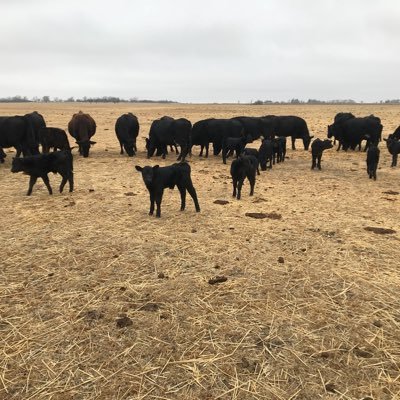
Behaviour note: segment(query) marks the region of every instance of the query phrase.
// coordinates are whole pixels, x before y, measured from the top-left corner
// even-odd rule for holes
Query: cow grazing
[[[153,167],[149,166],[142,167],[137,165],[135,166],[136,170],[142,173],[142,177],[150,195],[150,208],[149,215],[153,215],[154,211],[154,202],[157,206],[156,217],[161,217],[161,203],[164,190],[166,188],[172,189],[177,185],[181,198],[181,211],[185,210],[186,195],[186,191],[188,191],[192,198],[197,212],[200,212],[200,207],[198,201],[196,192],[191,179],[191,168],[185,161],[180,163],[176,163],[166,167],[160,167],[157,165]]]
[[[305,150],[308,150],[311,139],[315,136],[310,136],[308,128],[306,121],[302,118],[295,116],[275,116],[272,115],[263,117],[264,123],[270,124],[274,135],[279,136],[291,137],[292,145],[292,149],[295,150],[295,139],[302,139]]]
[[[376,180],[376,173],[378,166],[379,162],[380,152],[379,148],[375,145],[371,144],[368,149],[367,154],[367,161],[366,159],[367,167],[367,172],[369,176],[370,179],[372,179]]]
[[[327,139],[323,140],[322,140],[318,138],[313,141],[313,142],[311,146],[312,159],[312,163],[311,170],[317,167],[320,171],[321,169],[321,160],[323,152],[323,151],[329,149],[333,147],[332,140]]]
[[[398,155],[400,152],[400,141],[395,140],[392,135],[389,135],[387,139],[383,140],[386,141],[388,151],[392,156],[392,160],[391,167],[396,167],[397,165],[397,161]]]
[[[273,140],[269,139],[264,139],[258,151],[259,151],[259,161],[261,168],[264,172],[267,168],[267,164],[269,163],[269,167],[268,168],[272,169],[273,157],[274,154],[273,149]]]
[[[57,151],[57,149],[62,150],[71,150],[67,135],[65,131],[61,129],[57,128],[50,127],[40,128],[38,133],[39,141],[42,146],[42,153],[49,153],[50,149],[53,148],[53,151]]]
[[[129,157],[134,156],[137,151],[136,142],[137,137],[139,133],[139,124],[138,120],[136,116],[129,112],[120,116],[117,120],[115,125],[115,129],[116,135],[120,144],[121,149],[120,154],[124,154],[124,148]]]
[[[61,193],[68,180],[69,184],[69,191],[73,192],[73,162],[72,155],[70,151],[63,150],[46,154],[41,154],[19,158],[13,158],[11,172],[15,173],[20,172],[30,176],[29,187],[27,195],[31,195],[33,187],[39,177],[43,180],[51,196],[52,190],[49,180],[48,175],[49,172],[58,173],[62,176],[62,181],[59,189]]]
[[[93,146],[96,142],[89,140],[95,134],[96,130],[96,124],[93,118],[88,114],[82,113],[82,111],[77,112],[79,113],[74,114],[68,125],[68,130],[70,134],[75,140],[79,147],[79,153],[85,158],[89,156],[89,151],[92,144]]]
[[[237,159],[233,160],[230,169],[230,173],[232,178],[233,190],[233,196],[240,200],[241,196],[241,190],[246,176],[249,181],[250,185],[250,196],[254,195],[254,189],[256,178],[256,173],[258,161],[254,156],[250,155],[240,155]]]

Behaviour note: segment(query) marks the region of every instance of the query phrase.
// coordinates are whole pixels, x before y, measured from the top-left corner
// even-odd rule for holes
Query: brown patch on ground
[[[279,114],[305,117],[311,133],[322,138],[336,113],[346,111],[361,115],[378,114],[384,126],[384,138],[399,125],[399,106],[255,106],[239,105],[79,104],[0,104],[0,115],[24,114],[37,108],[49,125],[65,129],[72,114],[80,109],[93,115],[98,127],[89,159],[82,159],[74,149],[75,192],[59,194],[55,190],[61,179],[56,175],[49,176],[55,195],[49,196],[43,182],[38,182],[31,197],[27,197],[28,176],[10,173],[12,150],[0,168],[1,261],[0,276],[0,399],[171,399],[310,400],[327,398],[392,400],[400,393],[399,367],[400,281],[398,269],[400,253],[396,235],[372,235],[361,226],[389,226],[399,232],[400,202],[381,201],[382,192],[398,190],[400,167],[390,169],[391,157],[382,143],[378,181],[369,180],[365,168],[365,152],[337,152],[333,149],[324,152],[321,173],[311,173],[311,153],[303,150],[299,140],[296,152],[288,148],[288,160],[257,176],[254,198],[249,196],[249,182],[244,183],[241,200],[216,208],[213,200],[230,198],[232,191],[228,166],[219,157],[199,158],[196,146],[189,161],[202,212],[196,214],[191,197],[187,196],[187,210],[181,213],[178,190],[164,192],[161,220],[149,216],[149,195],[134,165],[169,165],[177,160],[171,152],[165,161],[155,158],[147,160],[143,145],[153,119],[166,115],[189,118],[192,122],[209,117]],[[128,110],[137,115],[141,124],[137,157],[121,156],[113,127],[117,117]],[[285,218],[264,223],[244,216],[246,210],[256,211],[273,210]],[[211,286],[206,283],[218,270],[218,275],[232,277],[227,283]],[[118,329],[116,320],[127,317],[133,325]],[[138,309],[148,303],[161,306],[148,311]],[[252,202],[259,197],[268,201],[262,204]]]
[[[392,229],[376,227],[366,227],[364,228],[366,231],[370,231],[377,234],[392,234],[396,233],[396,231]]]
[[[247,212],[249,213],[245,213],[245,216],[257,219],[262,219],[266,218],[278,220],[282,218],[282,215],[274,212],[270,213],[262,213],[256,212],[258,213],[252,212]]]

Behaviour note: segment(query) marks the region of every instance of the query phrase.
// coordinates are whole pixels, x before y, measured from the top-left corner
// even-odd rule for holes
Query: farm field
[[[185,212],[180,212],[179,191],[164,191],[161,220],[148,216],[149,196],[135,165],[168,165],[177,159],[171,152],[165,161],[155,157],[147,161],[144,146],[152,120],[165,115],[188,118],[192,123],[208,117],[258,116],[270,114],[303,116],[312,135],[324,138],[336,112],[347,111],[359,116],[374,114],[382,119],[384,138],[400,124],[400,106],[379,105],[345,106],[265,106],[231,105],[42,103],[38,104],[0,104],[0,115],[24,114],[36,110],[43,115],[48,125],[66,129],[72,114],[80,110],[90,113],[98,125],[89,159],[82,159],[74,149],[75,192],[58,194],[60,175],[49,176],[55,194],[50,197],[42,181],[38,181],[30,197],[26,196],[29,177],[9,172],[14,151],[6,148],[7,159],[0,166],[1,264],[0,273],[0,399],[184,399],[189,400],[246,399],[375,399],[386,400],[400,398],[400,167],[390,168],[391,158],[383,141],[380,145],[381,157],[376,183],[367,177],[365,152],[325,150],[322,160],[322,171],[311,171],[311,152],[303,150],[301,139],[296,141],[297,151],[292,151],[288,140],[287,160],[257,177],[254,197],[249,197],[249,184],[245,181],[240,202],[233,199],[229,167],[219,157],[199,158],[197,146],[189,160],[201,210],[198,214],[189,195]],[[131,110],[141,122],[136,157],[121,156],[113,127],[118,116]],[[276,218],[254,219],[244,215],[256,211]],[[227,278],[226,282],[211,285],[208,280],[219,275]],[[365,228],[394,229],[389,235]],[[215,204],[215,200],[227,200],[227,205]]]

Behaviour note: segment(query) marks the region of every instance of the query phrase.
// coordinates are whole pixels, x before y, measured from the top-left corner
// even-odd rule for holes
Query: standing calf
[[[387,139],[384,139],[386,142],[389,153],[392,155],[392,162],[391,167],[393,167],[397,166],[397,161],[398,155],[400,152],[400,142],[395,139],[393,135],[389,135]]]
[[[376,180],[376,173],[379,161],[380,151],[377,145],[371,144],[370,145],[367,154],[367,161],[366,159],[367,165],[367,172],[369,176],[370,179],[372,179]]]
[[[232,178],[233,188],[233,197],[237,197],[239,201],[241,197],[241,189],[243,185],[246,176],[249,181],[251,190],[250,191],[250,196],[254,195],[254,189],[256,178],[256,172],[258,161],[254,156],[250,155],[243,155],[232,161],[230,172]]]
[[[329,149],[333,147],[332,142],[332,140],[327,139],[323,140],[323,141],[318,138],[313,141],[313,142],[311,146],[312,158],[312,164],[311,169],[314,169],[316,166],[320,171],[321,169],[321,161],[322,155],[324,150]]]
[[[29,187],[27,195],[31,195],[33,187],[39,177],[43,180],[51,196],[52,190],[49,180],[48,175],[49,172],[58,173],[62,176],[62,181],[59,189],[61,193],[68,180],[69,184],[69,191],[73,192],[73,166],[72,155],[70,151],[58,151],[47,154],[41,154],[19,158],[13,158],[11,172],[15,173],[22,172],[30,176]]]
[[[272,168],[273,157],[274,153],[273,148],[273,140],[269,139],[264,139],[259,149],[259,160],[261,168],[261,170],[265,171],[267,169],[267,165],[269,162],[269,166],[268,168]]]
[[[40,128],[38,133],[39,137],[39,142],[42,146],[43,153],[49,153],[50,149],[53,148],[53,151],[60,150],[70,150],[70,145],[65,131],[61,129],[57,128],[47,127],[43,127],[45,128]]]
[[[197,212],[200,212],[200,208],[197,197],[196,192],[191,179],[191,170],[189,165],[185,161],[180,163],[176,163],[166,167],[160,167],[157,165],[153,167],[149,166],[142,167],[138,166],[135,166],[136,170],[142,173],[142,177],[150,195],[150,208],[149,215],[153,215],[154,211],[154,202],[157,206],[156,217],[161,217],[161,203],[164,190],[166,188],[172,189],[177,186],[181,196],[181,211],[185,210],[186,190],[188,191],[192,198]]]

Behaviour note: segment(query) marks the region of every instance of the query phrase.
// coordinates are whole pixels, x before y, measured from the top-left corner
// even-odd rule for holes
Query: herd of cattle
[[[150,215],[154,210],[154,203],[158,204],[156,215],[160,217],[160,205],[164,188],[177,186],[181,195],[181,210],[185,208],[186,189],[194,200],[196,210],[200,211],[196,193],[190,177],[190,167],[185,161],[186,157],[192,154],[192,146],[201,146],[199,156],[208,157],[210,144],[212,143],[214,156],[221,154],[224,165],[228,156],[236,154],[236,159],[231,162],[231,172],[233,187],[233,195],[240,199],[242,185],[247,176],[253,195],[256,176],[259,172],[259,165],[263,171],[275,164],[285,160],[287,137],[291,138],[292,149],[295,150],[295,139],[301,139],[306,151],[309,147],[312,139],[305,120],[296,116],[278,116],[270,115],[262,117],[237,117],[226,119],[211,118],[199,121],[193,124],[185,118],[176,119],[166,116],[153,121],[146,142],[147,157],[158,156],[166,157],[169,149],[177,153],[179,163],[166,167],[136,167],[142,174],[144,182],[150,193],[151,206]],[[70,191],[73,191],[73,164],[70,144],[66,132],[59,128],[47,127],[43,116],[36,112],[21,116],[0,117],[0,163],[4,163],[6,155],[3,148],[15,147],[16,155],[12,163],[12,172],[23,172],[30,176],[28,195],[30,195],[37,178],[41,177],[51,195],[52,191],[47,174],[51,172],[60,173],[62,177],[60,193],[68,181]],[[332,147],[338,141],[338,150],[361,149],[362,142],[366,140],[367,160],[367,171],[370,178],[376,179],[376,172],[379,161],[379,143],[382,139],[382,131],[383,127],[379,118],[375,116],[357,117],[350,113],[340,113],[335,116],[333,123],[328,126],[327,140],[316,139],[311,143],[312,164],[311,168],[321,169],[321,160],[323,151]],[[73,115],[68,125],[68,131],[79,148],[79,154],[85,157],[89,156],[91,146],[97,143],[91,140],[96,132],[96,123],[90,115],[80,111]],[[118,118],[115,125],[115,132],[121,148],[120,153],[134,156],[137,151],[136,143],[139,132],[139,123],[137,117],[131,113],[125,113]],[[392,156],[392,167],[397,166],[397,158],[400,151],[400,125],[385,141],[389,152]],[[261,138],[261,144],[258,150],[245,145]],[[38,151],[41,145],[42,154]]]

